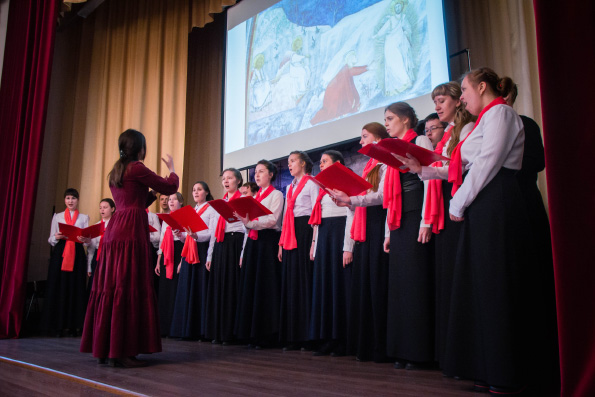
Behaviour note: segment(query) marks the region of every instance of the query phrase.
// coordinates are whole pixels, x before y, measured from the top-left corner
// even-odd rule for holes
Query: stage
[[[231,346],[213,345],[209,343],[163,339],[163,352],[152,355],[140,355],[140,359],[147,360],[150,366],[134,369],[114,368],[104,365],[98,365],[92,355],[79,353],[80,337],[52,338],[31,337],[11,340],[0,340],[0,396],[45,395],[86,395],[140,395],[163,396],[205,395],[368,395],[431,396],[472,396],[472,382],[444,378],[439,370],[394,370],[392,363],[357,362],[354,357],[314,357],[311,352],[284,352],[280,349],[253,350],[241,345]]]

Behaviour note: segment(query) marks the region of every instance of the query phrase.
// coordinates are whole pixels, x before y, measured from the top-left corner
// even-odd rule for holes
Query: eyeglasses
[[[425,134],[427,134],[437,129],[443,129],[446,127],[440,126],[433,126],[427,129],[424,129]]]

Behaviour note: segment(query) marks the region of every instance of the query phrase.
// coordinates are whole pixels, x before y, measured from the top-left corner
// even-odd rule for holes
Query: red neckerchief
[[[432,179],[428,181],[428,190],[426,196],[426,202],[424,216],[424,223],[432,225],[432,232],[437,234],[444,229],[445,214],[444,213],[444,205],[442,187],[442,180],[436,179]],[[451,137],[450,130],[451,132],[453,126],[449,124],[441,140],[434,151],[436,153],[442,155],[444,147]],[[443,167],[443,162],[439,161],[429,165],[432,167]]]
[[[357,207],[353,219],[350,233],[351,237],[354,241],[363,242],[366,240],[366,230],[367,212],[366,207]],[[370,171],[378,164],[378,160],[370,158],[367,162],[362,174],[362,176],[365,180]],[[359,195],[364,195],[368,192],[363,192]]]
[[[75,249],[75,241],[66,240],[64,250],[62,255],[63,257],[61,268],[62,271],[67,271],[71,272],[73,271],[76,253]],[[64,213],[65,220],[66,224],[71,225],[75,225],[78,218],[79,213],[78,209],[74,211],[74,216],[71,217],[70,210],[66,209]]]
[[[307,175],[304,175],[298,184],[295,193],[293,191],[293,183],[289,188],[287,195],[287,208],[283,222],[281,235],[279,243],[285,250],[291,250],[297,248],[297,242],[295,234],[294,212],[293,211],[295,204],[297,198],[303,189],[306,183],[311,178]]]
[[[100,255],[102,247],[102,242],[105,229],[105,223],[103,219],[101,221],[101,230],[100,239],[98,244],[96,260],[98,263],[100,259]]]
[[[326,190],[322,189],[320,189],[310,218],[308,222],[311,225],[320,225],[321,223],[321,212],[322,210],[321,205],[321,201],[323,197],[327,194]]]
[[[261,202],[272,193],[275,189],[272,185],[270,185],[263,191],[261,187],[255,196],[255,199],[259,202]],[[257,240],[258,238],[258,230],[252,229],[249,232],[248,237],[252,239],[253,240]],[[258,220],[258,218],[255,218],[254,221]]]
[[[217,242],[222,242],[224,241],[225,233],[225,229],[226,223],[225,219],[221,216],[220,215],[217,225],[215,233]],[[224,200],[230,201],[240,197],[242,195],[241,194],[238,189],[232,196],[229,200],[227,200],[228,198],[228,193],[225,194],[223,198]]]
[[[498,97],[488,104],[480,113],[470,133],[461,141],[458,144],[452,152],[449,169],[448,181],[453,184],[452,191],[452,195],[453,197],[463,182],[462,175],[463,175],[461,153],[461,149],[462,145],[465,141],[472,133],[480,122],[484,114],[494,106],[507,103],[505,101],[502,97]]]
[[[196,242],[189,236],[187,236],[184,245],[181,255],[185,259],[188,264],[195,264],[200,263]],[[196,213],[200,216],[204,213],[209,206],[210,205],[206,204]]]
[[[387,221],[390,231],[394,230],[400,227],[402,207],[400,173],[409,172],[400,169],[391,167],[387,168],[385,179],[383,197],[383,207],[387,209]],[[413,141],[417,136],[414,130],[410,129],[406,133],[402,139],[408,142]]]
[[[450,138],[451,136],[450,130],[451,131],[452,130],[453,126],[449,124],[442,138],[436,147],[434,151],[436,153],[442,155],[443,149],[446,144]]]
[[[164,260],[164,265],[166,269],[166,277],[169,279],[173,279],[174,269],[174,239],[172,230],[169,224],[166,228],[162,242],[160,247],[162,251]],[[171,211],[172,214],[175,211]]]

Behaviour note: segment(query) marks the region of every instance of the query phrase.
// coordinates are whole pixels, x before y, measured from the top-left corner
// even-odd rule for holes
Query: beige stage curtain
[[[190,15],[191,21],[190,26],[201,28],[214,20],[215,14],[221,13],[225,7],[231,6],[235,4],[237,0],[190,0],[191,10]]]
[[[515,107],[518,113],[531,117],[541,126],[541,108],[534,13],[532,0],[445,0],[446,19],[452,23],[447,28],[450,54],[469,47],[471,68],[486,66],[493,68],[498,74],[511,77],[518,84],[519,92]],[[463,55],[451,60],[451,71],[453,78],[457,78],[467,69],[467,59]],[[545,171],[539,174],[538,184],[547,208]]]

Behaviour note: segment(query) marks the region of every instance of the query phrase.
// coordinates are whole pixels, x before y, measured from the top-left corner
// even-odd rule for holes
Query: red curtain
[[[536,23],[544,138],[549,205],[555,270],[562,385],[562,396],[595,396],[595,261],[590,251],[595,241],[595,189],[592,176],[586,174],[592,172],[595,146],[595,122],[591,118],[595,102],[595,53],[593,45],[595,41],[595,29],[593,21],[595,6],[593,2],[559,2],[534,0]]]
[[[59,1],[55,0],[12,0],[9,7],[7,32],[0,92],[0,128],[2,141],[0,145],[0,201],[3,205],[0,218],[0,338],[18,337],[20,331],[24,306],[28,257],[43,139]]]

